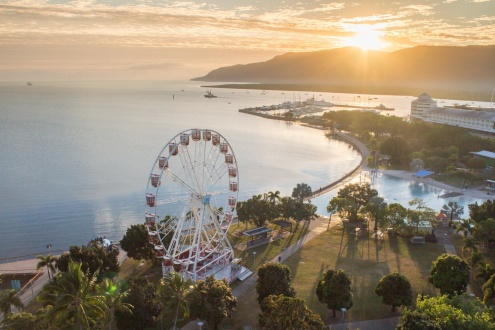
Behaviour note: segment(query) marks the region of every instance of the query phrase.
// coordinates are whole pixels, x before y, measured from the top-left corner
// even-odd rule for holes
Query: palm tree
[[[464,238],[466,238],[468,234],[473,232],[473,226],[472,228],[473,221],[470,219],[463,219],[459,224],[456,230],[456,233],[463,232]]]
[[[280,191],[276,190],[278,191],[272,192],[268,192],[268,198],[271,203],[274,204],[281,199],[280,195]]]
[[[46,316],[50,323],[61,326],[63,328],[73,326],[80,329],[84,328],[88,329],[100,323],[105,317],[105,312],[107,308],[105,301],[105,297],[96,293],[97,285],[96,283],[99,271],[97,271],[90,277],[88,272],[84,273],[81,268],[81,263],[70,262],[68,271],[60,274],[51,282],[46,285],[36,299],[38,301],[45,304],[54,306]]]
[[[112,329],[114,321],[115,310],[129,311],[131,314],[134,307],[130,304],[123,301],[126,296],[129,295],[127,291],[123,290],[121,283],[114,283],[112,279],[107,278],[98,286],[99,293],[105,297],[107,309],[106,312],[106,319],[105,321],[108,326],[108,329]]]
[[[188,302],[186,298],[188,293],[192,287],[193,283],[190,279],[185,280],[178,272],[172,272],[169,277],[162,278],[161,285],[159,288],[159,298],[162,302],[164,306],[171,308],[175,308],[175,313],[174,324],[173,329],[176,329],[176,326],[180,310],[183,310],[186,315],[188,315],[189,309]],[[162,316],[163,318],[163,313],[167,311],[167,308],[164,308],[162,312]]]
[[[459,216],[463,214],[464,210],[463,212],[464,207],[456,202],[452,201],[449,201],[448,204],[443,205],[442,208],[443,211],[450,213],[450,221],[454,220],[453,219],[454,214],[455,215]]]
[[[43,256],[41,255],[36,258],[40,260],[37,265],[37,271],[41,268],[46,266],[49,279],[51,280],[52,279],[54,274],[55,274],[56,269],[54,264],[58,259],[58,257],[53,256],[50,254],[46,255],[48,256]]]
[[[0,310],[4,315],[4,317],[9,313],[13,310],[11,310],[12,305],[17,308],[24,309],[24,305],[18,295],[16,290],[11,289],[9,290],[5,290],[1,292],[0,293]]]
[[[480,279],[480,278],[484,280],[484,282],[488,281],[494,274],[495,276],[495,268],[491,267],[490,264],[486,263],[479,263],[476,272],[474,276],[475,279]]]
[[[464,238],[463,240],[464,244],[462,247],[462,252],[465,253],[466,253],[467,250],[469,250],[473,253],[478,251],[477,245],[479,244],[478,240],[474,238]]]
[[[483,263],[484,261],[484,259],[481,253],[475,252],[473,251],[470,257],[467,258],[468,263],[474,268],[476,266]]]

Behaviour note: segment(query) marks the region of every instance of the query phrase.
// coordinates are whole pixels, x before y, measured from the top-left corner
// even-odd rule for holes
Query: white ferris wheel
[[[163,148],[156,159],[151,170],[147,186],[145,224],[148,230],[150,242],[154,244],[156,257],[162,259],[162,269],[165,277],[172,271],[179,272],[185,277],[196,281],[221,272],[233,260],[234,251],[227,237],[228,230],[234,217],[238,193],[238,172],[236,158],[230,145],[222,135],[212,130],[202,129],[189,129],[174,136]]]

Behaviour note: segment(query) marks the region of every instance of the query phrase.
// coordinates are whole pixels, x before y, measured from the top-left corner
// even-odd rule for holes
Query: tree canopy
[[[262,312],[259,316],[259,323],[262,328],[273,330],[321,330],[325,327],[319,315],[313,312],[307,307],[302,299],[289,297],[282,295],[271,295],[262,301]]]
[[[457,256],[447,254],[443,254],[433,262],[428,281],[433,284],[436,288],[440,289],[441,294],[447,294],[450,296],[464,293],[470,280],[470,268],[467,263]]]
[[[404,276],[398,273],[394,273],[385,276],[380,280],[375,289],[376,294],[382,297],[382,302],[387,305],[392,305],[392,311],[395,311],[396,307],[404,306],[408,306],[412,304],[413,300],[413,296],[412,287],[408,279]]]
[[[272,220],[278,216],[278,211],[274,205],[269,201],[262,198],[262,195],[254,195],[253,197],[245,201],[241,201],[237,203],[237,213],[239,221],[247,223],[248,222],[252,222],[258,227],[264,226],[266,222]]]
[[[335,311],[345,307],[348,311],[353,305],[353,296],[352,292],[351,281],[348,275],[344,271],[339,269],[340,270],[329,270],[324,273],[316,288],[316,293],[320,302],[326,304],[328,309],[332,309],[334,318],[336,315]]]
[[[145,260],[152,260],[154,255],[154,245],[149,242],[148,232],[144,224],[134,224],[127,229],[125,234],[120,242],[122,249],[127,252],[127,255],[132,258],[138,260],[144,259]]]
[[[338,211],[343,216],[351,221],[357,221],[359,211],[369,202],[371,198],[377,196],[378,194],[377,190],[373,189],[369,183],[364,184],[349,184],[340,189],[336,197],[332,198],[327,207],[327,212]]]
[[[289,297],[295,297],[296,293],[294,288],[290,287],[291,275],[290,269],[285,265],[281,263],[277,263],[267,262],[258,269],[258,277],[256,287],[256,291],[258,295],[258,301],[261,305],[263,300],[270,295],[283,295]]]
[[[308,197],[310,197],[312,194],[312,190],[310,186],[308,184],[304,183],[299,183],[301,184],[297,184],[292,193],[292,197],[301,201],[305,198]]]
[[[434,330],[441,329],[474,330],[491,330],[495,329],[495,314],[493,310],[488,308],[480,301],[476,298],[473,298],[466,294],[450,297],[445,295],[437,297],[426,297],[418,296],[416,303],[416,308],[414,313],[407,309],[403,310],[403,317],[401,323],[398,328],[403,330],[430,329]]]
[[[232,293],[231,289],[226,279],[216,281],[212,275],[203,280],[198,281],[195,287],[190,292],[188,296],[190,304],[190,316],[194,318],[199,318],[207,321],[208,327],[216,330],[223,320],[231,316],[237,304],[237,300]]]
[[[118,259],[119,250],[116,248],[108,249],[102,246],[94,245],[88,246],[71,246],[68,252],[60,256],[56,264],[58,269],[63,272],[69,271],[69,264],[72,262],[81,264],[81,268],[83,272],[89,271],[89,276],[92,276],[97,270],[101,277],[107,273],[117,274],[119,270]]]

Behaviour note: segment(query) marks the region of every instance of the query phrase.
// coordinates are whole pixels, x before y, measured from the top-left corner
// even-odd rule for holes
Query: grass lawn
[[[376,285],[382,276],[398,271],[407,277],[413,286],[414,295],[421,294],[436,295],[437,291],[427,280],[432,262],[445,251],[442,244],[434,243],[427,243],[423,245],[412,245],[407,238],[385,236],[383,241],[363,236],[359,237],[345,233],[343,226],[337,226],[319,235],[309,242],[284,262],[291,270],[293,278],[292,285],[296,289],[298,297],[303,298],[310,309],[320,314],[326,325],[340,321],[340,312],[336,319],[332,318],[332,312],[319,302],[315,292],[317,283],[326,269],[343,269],[351,278],[353,284],[354,300],[354,305],[346,314],[346,320],[354,321],[385,318],[399,315],[399,312],[391,313],[391,307],[381,303],[381,298],[374,293]],[[247,294],[239,299],[237,309],[232,318],[224,322],[228,329],[241,329],[245,325],[255,326],[259,310],[254,286]],[[269,245],[264,248],[270,250]]]

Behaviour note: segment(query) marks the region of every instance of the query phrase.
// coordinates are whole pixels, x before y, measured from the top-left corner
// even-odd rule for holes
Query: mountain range
[[[206,75],[191,80],[210,82],[236,82],[262,84],[290,84],[302,87],[311,85],[313,90],[342,92],[354,92],[374,94],[380,93],[416,95],[423,91],[437,91],[453,95],[457,93],[468,94],[489,102],[495,83],[495,46],[417,46],[392,52],[363,50],[353,47],[346,47],[312,52],[294,53],[287,53],[263,62],[223,67],[213,70]]]

